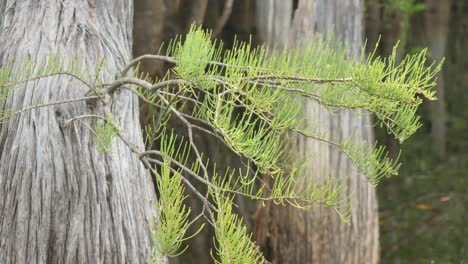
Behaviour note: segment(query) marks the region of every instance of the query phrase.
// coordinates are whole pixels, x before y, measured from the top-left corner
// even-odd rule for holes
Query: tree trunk
[[[268,206],[257,211],[255,232],[254,236],[266,253],[268,259],[275,263],[379,263],[378,216],[375,189],[368,182],[365,176],[357,173],[350,160],[343,154],[334,148],[316,141],[298,136],[294,138],[296,143],[292,150],[304,156],[313,155],[307,166],[311,181],[319,182],[324,177],[332,175],[347,180],[351,202],[351,225],[343,224],[333,210],[325,208],[317,208],[307,211],[286,207]],[[361,0],[300,0],[290,23],[292,1],[257,1],[259,35],[270,45],[283,45],[289,37],[291,47],[301,47],[316,31],[327,34],[332,30],[348,45],[350,56],[358,55],[362,45],[363,17],[363,5]],[[333,114],[309,101],[304,103],[305,120],[320,120],[320,130],[336,137],[336,139],[347,138],[351,136],[357,140],[373,141],[373,137],[369,115],[363,112],[358,117],[349,111],[342,111]],[[269,21],[273,21],[273,27],[265,26]]]
[[[367,48],[372,52],[375,46],[378,41],[381,33],[382,22],[381,13],[381,0],[365,0],[365,8],[366,6],[365,14],[365,36],[367,39]]]
[[[151,248],[146,222],[151,212],[148,201],[154,199],[154,191],[148,174],[138,159],[119,138],[115,138],[108,153],[101,155],[96,149],[92,132],[81,121],[65,126],[64,121],[83,114],[97,113],[97,110],[80,101],[72,103],[34,109],[16,116],[0,127],[0,258],[3,263],[145,263]],[[67,0],[63,1],[3,0],[0,4],[0,64],[5,65],[11,61],[16,69],[23,58],[39,64],[39,60],[51,53],[59,54],[69,60],[75,53],[92,73],[98,60],[105,59],[105,68],[102,73],[104,80],[110,81],[131,57],[133,1],[116,0],[88,1]],[[3,108],[17,110],[34,104],[39,101],[45,103],[84,96],[88,88],[63,75],[32,82],[17,88],[8,98]],[[113,96],[111,109],[125,136],[139,148],[143,148],[141,131],[138,119],[138,99],[127,90]],[[97,122],[87,119],[81,119],[91,127]]]
[[[135,15],[133,19],[133,33],[134,38],[133,47],[133,53],[134,57],[140,56],[146,54],[157,54],[164,38],[163,32],[166,12],[167,8],[163,0],[138,0],[134,1],[135,5]],[[147,74],[152,78],[163,75],[162,70],[163,63],[149,60],[141,61],[140,68],[140,72]]]
[[[468,148],[468,136],[465,132],[467,127],[468,109],[466,102],[468,102],[468,77],[466,70],[468,67],[468,55],[465,48],[468,47],[468,16],[468,1],[454,1],[450,22],[448,40],[449,46],[446,50],[447,62],[445,66],[446,86],[450,90],[446,93],[448,118],[450,126],[448,127],[450,132],[448,139],[449,152],[463,154]]]
[[[450,14],[451,4],[451,0],[442,1],[432,0],[427,0],[427,9],[425,13],[425,23],[427,42],[432,58],[437,62],[441,60],[445,55],[446,44],[448,36],[448,25]],[[433,152],[440,158],[445,158],[447,153],[446,148],[447,134],[446,130],[447,115],[445,99],[445,93],[443,73],[442,70],[438,75],[438,80],[435,88],[438,100],[431,104],[431,132],[433,148]]]

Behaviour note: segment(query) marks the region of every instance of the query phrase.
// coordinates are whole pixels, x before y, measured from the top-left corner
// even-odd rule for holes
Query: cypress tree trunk
[[[292,151],[304,156],[312,155],[307,166],[311,181],[318,182],[324,177],[333,175],[347,181],[352,204],[351,213],[351,225],[343,224],[333,210],[325,208],[315,208],[309,211],[304,211],[288,207],[268,206],[258,209],[256,216],[255,237],[272,263],[378,263],[379,257],[378,224],[377,203],[375,191],[364,176],[358,173],[348,158],[333,147],[296,135]],[[361,0],[299,0],[291,22],[292,1],[257,1],[259,34],[269,45],[284,44],[289,37],[291,47],[301,47],[316,31],[327,34],[332,30],[348,45],[350,57],[359,53],[362,45],[363,17],[363,4]],[[359,117],[346,110],[332,114],[310,101],[303,104],[306,120],[320,121],[320,131],[329,133],[337,139],[352,137],[358,140],[365,140],[369,142],[373,140],[370,118],[363,111]],[[268,27],[268,21],[273,21],[273,27]]]
[[[18,115],[0,127],[0,258],[2,263],[146,263],[151,246],[146,223],[151,210],[146,200],[154,199],[154,191],[149,176],[138,159],[119,138],[115,138],[108,154],[102,155],[96,150],[93,133],[83,123],[93,127],[97,122],[87,119],[67,125],[63,121],[80,115],[98,112],[84,101],[71,103],[40,108]],[[12,62],[17,67],[23,58],[35,62],[51,53],[59,53],[66,59],[76,54],[92,73],[98,60],[105,59],[105,68],[102,73],[103,79],[110,81],[131,57],[133,1],[125,0],[67,0],[63,1],[3,0],[0,4],[0,65]],[[68,77],[60,76],[33,82],[18,88],[10,95],[3,108],[17,110],[41,102],[45,103],[84,96],[88,88]],[[126,137],[139,148],[143,148],[141,131],[138,119],[138,99],[129,92],[123,91],[113,97],[111,109]]]

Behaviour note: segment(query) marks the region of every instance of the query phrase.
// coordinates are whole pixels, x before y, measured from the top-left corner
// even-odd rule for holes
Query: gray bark
[[[291,25],[291,21],[293,9],[293,4],[291,0],[281,1],[276,0],[270,1],[261,1],[257,0],[256,13],[257,35],[259,39],[267,44],[275,47],[281,50],[288,41],[288,36]]]
[[[0,258],[2,263],[145,263],[151,247],[146,222],[151,211],[147,201],[154,199],[154,191],[149,176],[138,159],[120,139],[115,138],[109,153],[102,155],[95,148],[94,137],[90,130],[80,122],[65,127],[63,121],[79,115],[98,112],[83,101],[67,104],[35,109],[15,117],[0,127]],[[98,60],[105,59],[107,66],[101,74],[105,80],[112,80],[115,74],[131,57],[133,3],[128,0],[104,0],[100,1],[68,0],[35,1],[31,0],[1,0],[0,5],[0,65],[12,62],[16,68],[23,58],[36,62],[50,53],[59,53],[66,59],[76,54],[92,72]],[[17,110],[40,101],[46,103],[65,99],[83,97],[88,88],[76,82],[71,82],[70,78],[61,76],[28,83],[11,94],[3,108]],[[139,148],[143,148],[141,131],[138,119],[138,99],[129,92],[123,91],[114,95],[111,109],[127,138]],[[93,127],[96,122],[87,119],[82,121]]]
[[[334,175],[343,180],[348,177],[347,181],[351,203],[351,225],[343,224],[333,210],[326,208],[315,208],[309,211],[303,211],[289,207],[268,206],[264,209],[258,209],[256,217],[257,223],[254,236],[263,248],[272,263],[379,263],[378,223],[377,204],[375,189],[368,182],[364,175],[357,173],[351,161],[342,153],[330,146],[313,140],[297,136],[292,151],[308,157],[312,152],[312,157],[307,166],[310,179],[315,182],[320,181],[324,176]],[[361,0],[299,0],[292,22],[289,22],[291,1],[277,1],[257,1],[257,8],[259,12],[258,29],[267,31],[258,33],[270,45],[283,45],[289,37],[290,47],[302,47],[315,32],[328,34],[331,30],[348,45],[350,56],[357,55],[361,49],[363,36],[363,5]],[[373,137],[369,115],[363,112],[358,117],[349,111],[342,111],[333,114],[311,102],[303,102],[305,120],[320,120],[320,129],[333,135],[337,139],[352,137],[358,140],[373,141]],[[272,27],[263,23],[270,23],[274,22]],[[280,4],[288,7],[278,8]]]

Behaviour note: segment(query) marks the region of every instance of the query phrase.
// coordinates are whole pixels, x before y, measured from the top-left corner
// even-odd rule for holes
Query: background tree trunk
[[[168,10],[163,0],[139,0],[134,1],[135,7],[135,15],[133,19],[133,34],[134,38],[133,43],[133,56],[136,57],[146,54],[157,54],[162,43],[164,35],[165,17]],[[154,77],[163,75],[162,70],[163,63],[150,60],[141,61],[140,68],[140,72],[147,74],[151,77]]]
[[[445,71],[447,91],[446,96],[447,102],[446,106],[448,111],[449,131],[448,137],[449,141],[449,151],[456,153],[464,154],[468,148],[468,134],[465,132],[468,126],[466,119],[468,115],[468,108],[466,102],[468,102],[468,93],[465,92],[468,90],[468,74],[465,73],[468,68],[468,55],[465,48],[468,47],[468,20],[468,1],[454,1],[450,21],[448,40],[449,45],[446,49],[447,62],[445,65]]]
[[[427,9],[425,13],[425,23],[427,43],[432,58],[439,63],[445,55],[445,52],[449,29],[448,27],[452,0],[443,1],[431,0],[427,0]],[[431,133],[433,144],[433,152],[437,157],[445,159],[447,152],[446,146],[447,138],[447,130],[446,126],[447,120],[447,115],[445,95],[445,84],[442,71],[438,74],[437,84],[435,88],[438,100],[431,104]]]
[[[411,0],[407,0],[400,2],[389,0],[366,0],[366,15],[365,28],[366,36],[368,40],[367,45],[368,52],[374,52],[376,42],[380,39],[380,42],[377,48],[377,55],[388,57],[392,52],[397,42],[399,46],[396,52],[396,63],[400,63],[404,56],[407,50],[410,34],[410,30],[414,25],[409,21],[413,12],[401,8],[402,3],[409,3],[413,4]],[[401,198],[400,189],[403,184],[404,177],[393,177],[383,183],[385,187],[381,189],[379,195],[387,201],[397,202]],[[375,130],[378,141],[387,146],[390,158],[395,159],[400,155],[400,144],[393,134],[389,134],[386,128],[376,128]],[[381,228],[379,236],[386,235],[389,240],[391,245],[397,245],[401,239],[398,232],[391,231],[387,235]],[[397,229],[399,225],[398,219],[392,217],[387,220],[387,224]],[[395,259],[395,264],[399,263],[400,259]]]
[[[154,191],[149,176],[138,159],[120,139],[115,138],[109,153],[102,155],[95,148],[94,136],[89,129],[80,122],[65,126],[64,121],[75,116],[98,112],[83,101],[32,110],[17,116],[0,127],[0,258],[3,263],[146,263],[151,246],[146,225],[151,210],[147,201],[154,199]],[[105,59],[105,68],[101,75],[106,80],[112,80],[119,69],[131,59],[133,2],[124,0],[81,1],[71,0],[60,1],[4,0],[0,2],[0,64],[5,65],[10,62],[17,68],[22,59],[37,61],[51,53],[59,54],[67,60],[75,53],[92,73],[98,60]],[[9,97],[3,108],[17,110],[39,101],[45,103],[84,96],[88,88],[67,77],[59,76],[29,83],[15,90]],[[126,137],[139,148],[143,148],[141,131],[138,119],[138,99],[127,90],[113,96],[111,109]],[[91,127],[97,122],[84,119]]]
[[[310,179],[316,182],[326,176],[334,175],[343,180],[347,177],[352,206],[351,211],[351,225],[343,224],[335,212],[326,208],[315,208],[309,211],[303,211],[288,207],[267,206],[258,210],[256,216],[255,237],[272,263],[378,263],[379,257],[378,222],[377,205],[375,190],[363,175],[359,174],[346,156],[330,146],[300,136],[295,137],[296,145],[291,149],[303,156],[314,154],[307,166]],[[357,55],[361,49],[363,36],[363,3],[359,0],[299,0],[291,23],[287,20],[291,18],[292,1],[257,1],[259,30],[267,30],[267,32],[258,32],[269,45],[284,44],[288,37],[292,44],[288,46],[301,47],[316,31],[326,34],[332,31],[348,45],[350,56]],[[347,110],[332,114],[310,101],[304,103],[304,112],[307,116],[306,120],[319,120],[321,132],[328,132],[338,139],[352,137],[358,140],[373,141],[369,114],[362,112],[358,117]],[[274,21],[274,27],[264,26],[269,21]],[[279,5],[288,5],[280,8]]]

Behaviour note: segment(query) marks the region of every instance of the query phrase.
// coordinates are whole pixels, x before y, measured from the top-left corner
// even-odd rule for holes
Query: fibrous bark
[[[260,244],[272,263],[378,263],[379,255],[377,202],[374,188],[370,185],[364,175],[357,172],[352,163],[344,154],[331,146],[296,135],[292,140],[294,144],[292,151],[303,157],[311,157],[306,167],[310,180],[316,183],[331,175],[343,180],[347,179],[348,191],[351,201],[351,225],[344,224],[333,210],[326,208],[315,208],[309,211],[303,211],[290,207],[267,206],[258,210],[256,215],[255,238]],[[316,31],[326,35],[333,30],[336,36],[348,45],[350,57],[357,55],[361,49],[363,36],[362,37],[363,3],[359,0],[300,0],[291,22],[287,19],[291,17],[291,1],[276,1],[258,1],[257,8],[259,16],[258,34],[271,46],[281,46],[289,40],[289,47],[302,47]],[[352,137],[359,142],[363,140],[371,142],[373,139],[369,114],[362,112],[357,116],[349,111],[342,111],[333,114],[311,101],[303,103],[303,112],[306,116],[305,120],[315,125],[318,119],[321,132],[329,133],[336,140]]]
[[[154,190],[148,175],[139,160],[119,138],[115,138],[108,153],[101,155],[96,149],[93,134],[83,122],[94,128],[96,121],[88,119],[66,125],[64,121],[79,115],[100,112],[83,101],[34,109],[16,116],[0,126],[0,258],[2,263],[145,263],[151,247],[146,222],[151,212],[148,202],[154,198]],[[51,53],[59,54],[66,60],[75,55],[93,73],[98,60],[105,59],[105,66],[101,74],[104,80],[112,80],[117,72],[131,59],[133,2],[128,0],[61,0],[38,1],[28,0],[1,0],[0,5],[0,64],[5,65],[11,62],[16,68],[23,58],[37,64],[39,60]],[[40,102],[45,103],[72,98],[83,97],[89,88],[68,77],[57,76],[29,83],[16,89],[8,98],[3,108],[17,110]],[[113,96],[111,110],[126,137],[139,148],[143,148],[141,131],[138,119],[138,99],[127,90]]]

